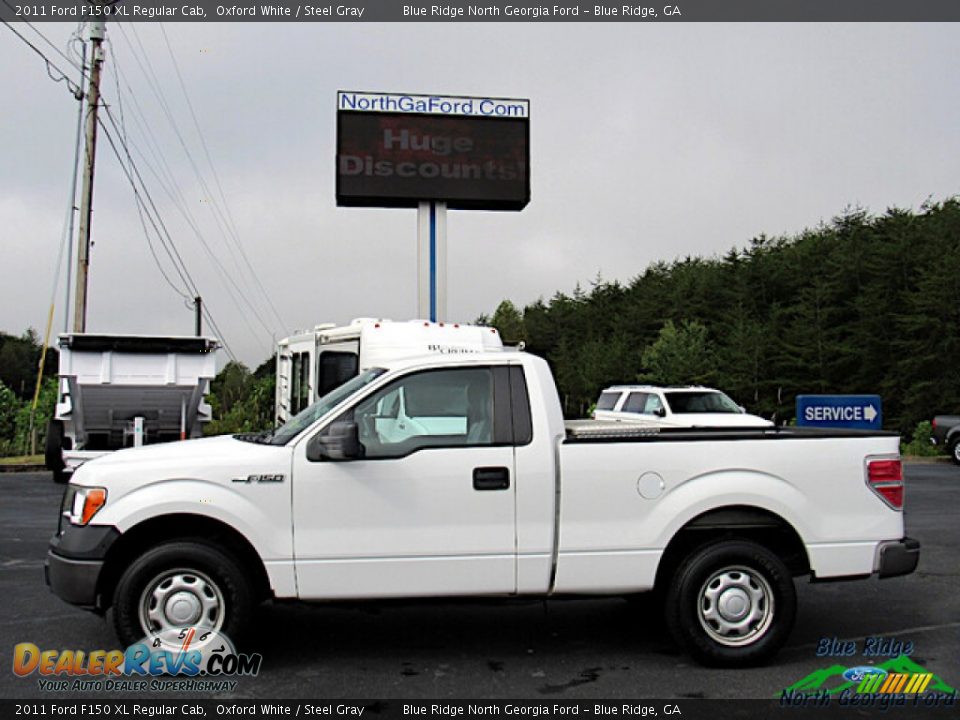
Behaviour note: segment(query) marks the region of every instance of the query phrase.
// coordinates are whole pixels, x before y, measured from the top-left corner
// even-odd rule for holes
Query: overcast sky
[[[521,305],[602,277],[627,282],[653,261],[688,255],[719,255],[759,234],[796,233],[858,205],[878,214],[891,206],[917,208],[927,198],[940,200],[960,192],[960,27],[954,25],[820,24],[271,24],[167,24],[165,28],[240,239],[283,323],[262,300],[215,218],[216,184],[158,24],[109,26],[103,95],[116,113],[122,105],[134,158],[225,339],[241,359],[254,367],[271,353],[274,340],[297,328],[360,316],[411,318],[416,314],[416,211],[336,208],[334,197],[335,102],[338,89],[530,98],[532,201],[523,212],[451,211],[448,222],[450,320],[470,321],[508,297]],[[64,86],[49,80],[43,61],[5,27],[0,27],[0,92],[3,98],[0,156],[0,330],[16,333],[45,326],[69,190],[77,105]],[[192,334],[193,312],[163,279],[147,247],[129,184],[101,136],[95,192],[88,331]],[[266,323],[266,330],[212,261],[154,174],[167,166],[203,238]],[[75,25],[43,24],[37,28],[64,53]],[[206,193],[156,95],[159,90],[210,193]],[[61,66],[67,63],[27,27],[16,26]],[[63,279],[58,285],[55,331],[63,329]],[[119,68],[123,84],[118,97],[114,71]]]

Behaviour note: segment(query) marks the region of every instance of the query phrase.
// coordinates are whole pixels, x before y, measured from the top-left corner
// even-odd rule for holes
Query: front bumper
[[[917,540],[906,537],[899,541],[894,541],[882,544],[879,550],[878,572],[880,579],[905,575],[914,572],[918,564],[920,552],[920,544]]]
[[[98,595],[98,583],[104,566],[107,553],[120,534],[116,528],[109,526],[86,526],[82,527],[67,525],[62,531],[52,538],[44,566],[45,581],[53,593],[69,603],[88,609],[100,610],[104,608],[102,600]]]
[[[88,609],[97,609],[96,588],[103,565],[103,561],[86,561],[69,559],[56,554],[52,550],[48,552],[44,567],[45,580],[51,591],[66,602]]]

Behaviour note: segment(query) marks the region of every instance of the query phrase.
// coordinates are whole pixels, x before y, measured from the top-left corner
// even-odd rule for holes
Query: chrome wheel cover
[[[139,619],[141,627],[146,635],[157,634],[176,629],[198,626],[218,630],[222,627],[225,614],[225,604],[222,591],[207,575],[196,570],[181,568],[163,572],[147,583],[139,602]]]
[[[754,643],[766,634],[771,626],[774,616],[774,595],[769,583],[762,575],[747,567],[733,566],[714,572],[702,586],[697,597],[697,614],[699,622],[709,637],[716,642],[727,647],[740,647]]]

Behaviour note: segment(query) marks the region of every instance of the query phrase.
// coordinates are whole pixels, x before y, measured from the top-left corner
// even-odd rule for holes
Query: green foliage
[[[933,430],[931,422],[927,421],[923,421],[917,424],[910,441],[901,443],[901,454],[922,457],[932,457],[939,454],[937,447],[932,444],[931,439]]]
[[[0,332],[0,456],[29,453],[34,445],[31,441],[31,428],[35,429],[35,448],[42,448],[45,440],[47,425],[54,412],[57,396],[57,382],[55,378],[58,364],[57,351],[48,349],[40,395],[36,412],[31,413],[42,347],[39,337],[33,329],[28,329],[19,337]],[[30,414],[34,414],[32,426]]]
[[[504,300],[497,308],[492,317],[485,323],[497,329],[504,343],[515,344],[528,340],[522,314],[510,300]]]
[[[30,453],[32,448],[40,449],[44,447],[48,423],[54,414],[57,397],[57,383],[56,379],[46,378],[42,384],[35,413],[32,412],[32,397],[28,400],[21,400],[0,381],[0,456],[4,456]],[[35,430],[35,442],[31,443],[31,430]],[[34,418],[31,425],[31,414]]]
[[[19,337],[0,332],[0,380],[22,400],[32,399],[35,388],[42,344],[36,332],[32,328],[27,330]],[[47,352],[44,374],[44,378],[54,378],[58,370],[58,352],[50,347]]]
[[[509,304],[501,303],[503,319],[525,330],[528,350],[547,358],[555,373],[566,414],[582,415],[606,385],[642,377],[660,382],[705,382],[722,388],[751,412],[789,422],[795,411],[795,396],[804,393],[878,393],[883,396],[886,426],[905,433],[936,413],[960,411],[960,323],[960,199],[925,204],[918,212],[894,209],[874,218],[855,208],[825,224],[792,237],[760,236],[718,258],[685,258],[653,264],[625,285],[596,280],[587,293],[577,286],[571,296],[561,293],[524,307],[518,324]]]
[[[268,361],[258,368],[258,374],[251,374],[248,368],[241,363],[231,362],[225,366],[211,383],[211,391],[208,398],[213,412],[213,420],[205,426],[205,434],[210,435],[244,432],[253,432],[273,428],[275,377],[262,368],[267,365]]]
[[[23,403],[0,379],[0,455],[7,455],[13,452],[12,443],[15,433],[17,415]]]
[[[641,357],[641,363],[644,369],[637,377],[639,381],[662,385],[708,384],[715,374],[715,353],[708,337],[707,327],[697,321],[682,321],[680,327],[675,326],[672,320],[668,320],[661,329],[656,340],[645,349]]]

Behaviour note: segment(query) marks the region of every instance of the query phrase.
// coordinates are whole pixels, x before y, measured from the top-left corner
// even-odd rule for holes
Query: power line
[[[189,212],[185,212],[183,207],[179,207],[176,198],[172,196],[167,188],[161,182],[161,186],[184,216],[188,224],[193,230],[205,251],[217,270],[221,281],[231,300],[235,305],[239,305],[240,301],[234,294],[230,287],[231,283],[243,300],[249,305],[249,300],[245,297],[233,278],[229,274],[220,261],[213,252],[190,217]],[[241,316],[253,336],[259,338],[258,334],[250,324],[249,320],[245,314]],[[116,122],[107,106],[106,110],[108,118],[116,129]],[[128,161],[132,163],[132,159],[129,148],[124,139],[124,148],[128,155]],[[140,183],[145,187],[141,177]],[[267,355],[271,351],[268,346]]]
[[[138,55],[136,49],[126,35],[126,32],[121,25],[121,33],[127,42],[133,56],[172,128],[203,191],[213,199],[213,195],[206,183],[179,127],[164,94],[147,58],[146,50],[134,26],[130,28],[143,56],[143,62]],[[197,226],[192,214],[184,209],[185,202],[180,195],[182,204],[179,208],[187,220],[208,256],[221,272],[221,278],[232,284],[240,298],[267,334],[272,337],[273,333],[254,304],[219,260]],[[213,201],[214,219],[225,241],[226,237],[221,220],[225,221]],[[239,264],[234,260],[240,270]],[[228,252],[232,252],[228,246]]]
[[[136,195],[140,201],[140,195],[136,185],[138,181],[149,204],[149,208],[144,204],[146,215],[186,288],[195,297],[201,295],[160,215],[152,198],[128,150],[125,148],[130,165],[126,166],[106,125],[100,119],[100,125],[109,143]],[[210,325],[214,328],[228,355],[232,360],[237,361],[237,357],[233,352],[212,316],[209,310],[208,304],[204,304],[203,311]],[[108,106],[104,106],[108,118],[119,136],[120,131],[117,127]],[[189,296],[182,297],[189,300]]]
[[[181,291],[169,277],[164,269],[156,252],[147,229],[144,214],[144,205],[136,186],[131,182],[131,187],[133,192],[139,220],[150,252],[160,273],[169,286],[186,301],[191,301],[191,296]],[[132,164],[129,148],[129,140],[126,129],[119,75],[117,71],[117,57],[114,55],[114,61],[111,65],[115,81],[117,96],[117,101],[120,117],[120,134],[123,147],[127,157],[127,162]],[[122,161],[118,154],[118,161]],[[162,240],[158,233],[158,239]]]
[[[251,263],[239,238],[239,233],[224,192],[207,144],[188,93],[174,53],[171,46],[163,24],[159,23],[159,27],[165,43],[196,130],[222,202],[228,229],[236,247],[245,263],[251,277],[272,311],[281,328],[284,324],[282,318],[275,307],[269,294],[264,287],[258,275],[254,270]]]
[[[138,213],[144,212],[187,290],[197,297],[201,294],[162,219],[124,140],[126,130],[121,130],[113,116],[108,105],[104,102],[103,107],[123,146],[129,162],[129,168],[124,162],[111,134],[102,119],[97,119],[99,124],[133,189],[138,205]],[[0,20],[12,32],[44,61],[49,77],[56,82],[65,81],[70,91],[78,100],[82,99],[82,90],[78,84],[40,49],[5,20]],[[211,313],[207,303],[200,310],[210,326],[215,330],[228,356],[234,361],[238,360]],[[163,270],[144,225],[145,235],[152,254],[163,276],[175,291],[189,301],[189,296],[183,295]],[[137,187],[138,180],[149,205],[145,204]],[[60,53],[70,65],[75,65],[70,59]],[[53,45],[42,34],[37,32],[47,43]],[[0,0],[6,7],[11,7],[6,0]],[[61,76],[54,78],[51,68]],[[81,67],[81,74],[86,78],[86,74]],[[179,138],[179,132],[174,124],[174,128]],[[142,223],[144,214],[140,214]]]
[[[34,32],[62,58],[76,70],[86,77],[85,69],[79,64],[63,52],[38,29],[35,25],[28,21],[21,21]],[[8,8],[11,7],[6,0],[1,0]],[[86,79],[89,80],[88,76]]]
[[[163,156],[162,152],[154,149],[155,145],[149,142],[155,134],[149,127],[149,123],[133,90],[124,77],[124,84],[131,99],[135,110],[143,118],[143,124],[149,129],[143,133],[148,140],[148,147],[168,177],[172,190],[142,152],[139,153],[146,166],[158,181],[160,186],[191,228],[217,271],[221,282],[234,305],[238,306],[244,303],[251,307],[250,301],[210,247],[189,210],[177,183]],[[240,314],[252,336],[260,341],[261,336],[251,325],[247,314]],[[115,78],[120,78],[123,74],[117,57],[111,66],[115,69]],[[254,316],[258,318],[269,336],[270,330],[252,307]],[[125,144],[132,145],[124,129],[123,134]],[[272,351],[272,347],[268,345],[264,351],[269,355]],[[116,125],[108,107],[107,116]],[[236,291],[240,299],[234,295],[231,285]],[[125,148],[130,155],[129,147]]]
[[[82,98],[82,92],[80,86],[69,77],[66,72],[59,67],[38,48],[19,32],[8,22],[4,20],[0,20],[7,28],[44,60],[48,76],[56,82],[66,81],[69,90],[74,96],[78,100]],[[60,76],[59,78],[52,75],[50,71],[52,67]],[[9,8],[14,9],[4,0],[0,0]]]
[[[126,36],[125,31],[121,31],[128,43],[136,61],[168,120],[203,192],[212,200],[211,205],[214,221],[227,247],[229,253],[233,258],[233,253],[229,246],[224,226],[227,222],[216,203],[216,199],[207,184],[189,148],[157,79],[147,58],[146,50],[135,27],[131,26],[131,32],[136,40],[144,59],[142,63],[135,49]],[[255,317],[267,333],[272,335],[272,331],[259,313],[255,304],[250,301],[241,289],[237,287],[239,293]],[[242,276],[242,269],[234,256],[234,263]],[[199,234],[198,238],[205,242]]]

